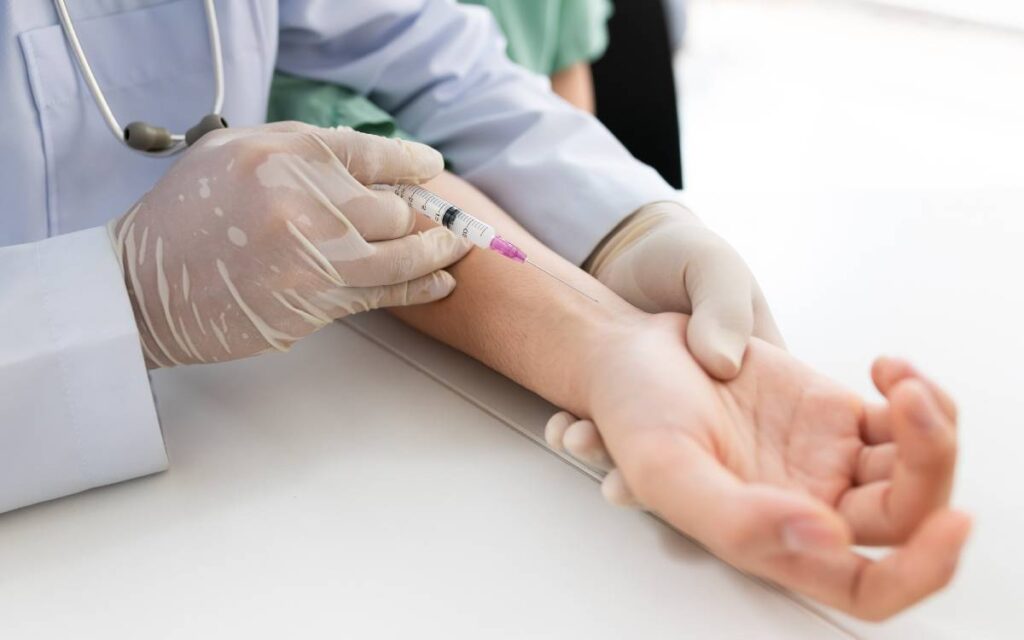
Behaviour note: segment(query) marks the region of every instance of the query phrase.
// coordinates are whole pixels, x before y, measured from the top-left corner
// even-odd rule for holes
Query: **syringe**
[[[455,234],[468,240],[478,247],[494,251],[514,261],[530,265],[596,303],[598,301],[594,298],[530,260],[524,252],[513,244],[499,236],[494,227],[478,219],[428,190],[416,185],[398,184],[400,185],[372,185],[373,190],[393,192],[405,201],[413,210],[418,211]]]

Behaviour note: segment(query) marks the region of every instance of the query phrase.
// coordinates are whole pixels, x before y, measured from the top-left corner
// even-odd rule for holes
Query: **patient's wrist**
[[[595,377],[609,374],[607,369],[614,365],[607,356],[609,352],[628,342],[651,315],[625,304],[607,304],[597,303],[589,302],[590,308],[567,317],[556,325],[563,348],[545,356],[556,375],[552,376],[555,386],[553,395],[561,397],[548,397],[555,403],[581,417],[590,417]]]

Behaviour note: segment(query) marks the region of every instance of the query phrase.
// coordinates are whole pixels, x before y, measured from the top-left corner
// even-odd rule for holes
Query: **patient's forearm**
[[[477,249],[450,269],[458,284],[452,295],[442,301],[423,306],[398,308],[393,312],[405,322],[471,356],[562,407],[586,417],[589,413],[584,393],[587,362],[595,347],[616,332],[626,331],[642,315],[594,279],[545,248],[480,193],[456,177],[446,174],[425,186],[490,223],[544,267],[597,299],[596,303],[560,284],[535,268]]]

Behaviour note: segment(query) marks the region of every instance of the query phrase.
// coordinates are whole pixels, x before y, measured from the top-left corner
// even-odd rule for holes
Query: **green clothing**
[[[400,130],[393,118],[368,99],[345,87],[319,81],[306,79],[277,72],[273,77],[268,108],[267,122],[294,120],[322,127],[348,126],[361,132],[388,137],[410,138],[408,134]]]
[[[610,0],[459,0],[464,3],[485,6],[492,11],[508,42],[508,55],[512,60],[536,73],[549,75],[580,62],[597,60],[604,53],[608,41],[606,25],[612,9]],[[347,88],[322,82],[276,73],[273,79],[268,108],[268,121],[296,120],[324,127],[347,126],[362,132],[391,137],[408,138],[392,117],[369,100]]]
[[[507,53],[512,60],[536,73],[549,76],[579,62],[593,62],[603,54],[608,45],[607,22],[612,10],[611,0],[459,0],[464,4],[480,5],[489,8],[494,15],[508,42]]]

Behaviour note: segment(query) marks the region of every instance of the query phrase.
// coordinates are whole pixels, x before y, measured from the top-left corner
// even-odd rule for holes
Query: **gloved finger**
[[[402,283],[377,287],[340,287],[319,294],[317,300],[334,319],[379,308],[407,306],[432,302],[445,298],[453,291],[456,285],[455,279],[447,271],[436,271],[426,276]]]
[[[345,243],[345,238],[320,244],[319,249],[340,275],[345,284],[354,287],[367,287],[396,284],[422,277],[457,262],[471,250],[472,244],[442,227],[436,227],[427,231],[392,240],[372,243],[370,255],[353,259],[348,257],[353,255]]]
[[[570,413],[565,411],[560,411],[552,416],[545,425],[545,439],[548,445],[554,450],[560,452],[564,451],[563,439],[566,430],[569,426],[577,421],[576,417]]]
[[[289,185],[304,192],[306,196],[315,200],[320,207],[310,207],[311,211],[321,210],[325,215],[311,217],[300,213],[294,218],[307,227],[314,227],[318,232],[338,235],[353,227],[369,242],[398,238],[407,235],[413,230],[416,220],[416,213],[400,198],[392,192],[372,190],[361,184],[338,163],[310,162],[294,162],[289,165],[286,180]],[[317,144],[322,146],[318,138],[313,138]]]
[[[894,441],[897,450],[896,463],[890,480],[872,483],[850,489],[840,498],[839,508],[853,528],[857,541],[863,544],[891,544],[903,541],[934,511],[948,504],[956,461],[956,438],[952,423],[935,401],[927,387],[917,379],[906,379],[890,389],[888,395]]]
[[[428,146],[419,143],[361,133],[348,128],[317,129],[316,134],[333,152],[355,179],[365,185],[407,183],[423,183],[437,176],[444,170],[444,160],[440,153]]]
[[[280,121],[264,124],[257,127],[246,129],[247,132],[258,133],[289,133],[310,132],[321,128],[299,121],[290,120],[292,121]],[[231,131],[237,131],[241,128],[232,127]]]
[[[366,190],[366,194],[361,194],[339,205],[342,214],[368,243],[401,238],[412,233],[417,219],[416,214],[407,203],[393,193],[380,191]]]
[[[786,343],[777,325],[764,295],[759,285],[755,281],[753,289],[753,312],[754,316],[753,335],[778,347],[786,350]]]
[[[626,484],[621,472],[617,469],[612,469],[605,477],[601,484],[601,488],[602,494],[606,501],[615,506],[626,507],[639,507],[639,504]]]
[[[739,373],[746,348],[753,331],[754,318],[750,275],[738,255],[725,246],[718,251],[706,254],[705,259],[695,261],[687,267],[685,282],[693,307],[693,314],[687,329],[687,342],[689,350],[708,373],[721,380],[730,380]]]
[[[601,436],[593,422],[589,420],[579,420],[567,427],[563,437],[563,444],[566,450],[572,457],[589,466],[606,472],[612,469],[614,465]]]

